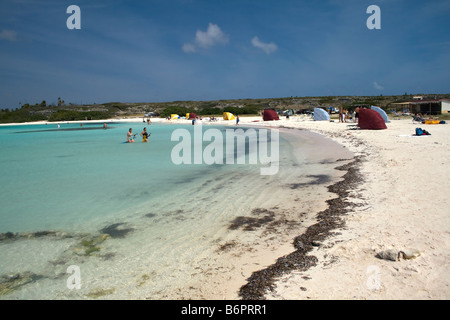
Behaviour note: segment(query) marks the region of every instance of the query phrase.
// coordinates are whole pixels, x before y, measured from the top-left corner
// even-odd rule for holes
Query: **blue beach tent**
[[[389,123],[390,122],[387,115],[385,111],[379,107],[375,106],[371,106],[371,109],[376,111],[381,115],[385,122],[385,123]]]
[[[324,110],[320,108],[314,108],[314,112],[313,119],[316,121],[325,121],[330,120],[330,117],[328,113]]]

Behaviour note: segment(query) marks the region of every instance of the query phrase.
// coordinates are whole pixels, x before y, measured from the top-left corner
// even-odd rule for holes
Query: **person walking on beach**
[[[240,122],[238,114],[236,117],[236,125],[239,125],[239,120]]]
[[[127,141],[125,142],[130,143],[135,142],[134,139],[135,134],[132,133],[132,128],[130,128],[127,134]]]
[[[146,128],[144,128],[142,132],[140,134],[143,138],[143,142],[148,142],[148,137],[149,135],[147,131],[146,132]]]
[[[343,107],[339,107],[339,123],[344,122],[344,109]]]

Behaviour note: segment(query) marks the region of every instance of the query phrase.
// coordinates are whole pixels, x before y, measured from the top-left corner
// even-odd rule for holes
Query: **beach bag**
[[[416,136],[427,135],[432,135],[429,132],[420,128],[416,128]]]

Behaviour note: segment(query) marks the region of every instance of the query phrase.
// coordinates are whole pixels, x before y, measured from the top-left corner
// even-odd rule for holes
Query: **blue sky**
[[[34,104],[43,100],[54,104],[60,96],[66,103],[149,102],[251,98],[270,98],[296,96],[360,95],[394,95],[407,93],[450,93],[450,0],[417,1],[413,0],[319,0],[315,1],[251,0],[156,0],[142,1],[100,0],[78,1],[48,0],[1,0],[0,5],[0,108],[15,108],[25,103]],[[66,13],[67,7],[74,4],[81,8],[81,29],[69,30],[65,24],[70,15]],[[378,5],[381,13],[381,29],[367,29],[366,21],[372,15],[365,12],[370,5]]]

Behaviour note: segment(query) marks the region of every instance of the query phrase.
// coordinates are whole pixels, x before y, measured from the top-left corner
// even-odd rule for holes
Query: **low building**
[[[419,113],[431,115],[435,115],[445,113],[450,113],[450,99],[430,99],[428,100],[415,100],[406,102],[398,103],[392,103],[397,108],[403,108],[403,110],[407,109],[411,113]]]

